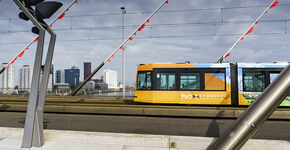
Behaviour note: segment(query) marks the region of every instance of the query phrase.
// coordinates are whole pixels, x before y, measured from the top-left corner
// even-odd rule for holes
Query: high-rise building
[[[52,82],[51,80],[51,86],[54,87],[54,66],[55,65],[51,64],[50,73],[51,78]]]
[[[47,91],[53,91],[53,85],[54,87],[53,80],[53,74],[49,74],[48,84],[47,87]]]
[[[103,73],[104,80],[103,81],[108,84],[108,88],[111,89],[116,89],[117,87],[117,71],[109,70],[104,70]]]
[[[8,68],[3,72],[2,73],[0,76],[0,92],[2,92],[4,94],[9,94],[9,93],[14,91],[15,74],[15,69],[13,65],[10,65],[9,68]],[[5,67],[8,64],[6,63],[2,63],[1,68]]]
[[[28,65],[23,65],[19,70],[19,89],[21,90],[25,90],[29,91],[31,86],[31,78],[32,76],[31,71],[31,67]]]
[[[52,64],[49,70],[49,73],[47,87],[47,91],[53,91],[54,84],[53,80],[54,81],[53,73],[54,71],[54,65]],[[44,71],[44,66],[42,66],[41,70],[40,83],[41,85],[41,81],[43,77]]]
[[[56,83],[65,83],[65,74],[64,70],[57,70],[56,73]]]
[[[84,62],[84,81],[91,73],[91,62]]]
[[[70,69],[65,69],[65,83],[68,83],[71,87],[72,89],[76,88],[79,84],[80,70],[74,66]]]

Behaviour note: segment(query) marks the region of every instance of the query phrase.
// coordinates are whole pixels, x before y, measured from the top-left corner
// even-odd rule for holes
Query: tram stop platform
[[[111,133],[97,132],[93,132],[54,130],[44,130],[45,144],[41,147],[33,147],[29,149],[34,150],[81,150],[79,149],[86,150],[204,150],[213,139],[214,138],[204,137],[180,136],[158,135],[133,134]],[[30,148],[21,148],[22,141],[23,129],[21,128],[12,128],[0,127],[0,150],[27,150]],[[250,139],[241,150],[274,150],[290,150],[290,141],[268,140]]]

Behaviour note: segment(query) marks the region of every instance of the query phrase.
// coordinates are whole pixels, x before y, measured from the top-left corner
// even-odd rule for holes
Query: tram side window
[[[226,86],[225,81],[225,73],[204,73],[205,86],[205,90],[224,90],[226,89],[225,84]]]
[[[243,87],[244,91],[253,92],[262,92],[265,88],[265,75],[262,73],[245,73],[243,77]]]
[[[157,90],[174,90],[176,89],[175,74],[171,73],[157,73],[156,76]]]
[[[200,90],[200,73],[181,73],[180,76],[180,90]]]
[[[280,74],[278,73],[270,73],[270,83]]]
[[[151,72],[140,72],[138,73],[137,82],[137,90],[150,90],[151,88],[152,83],[151,80]]]

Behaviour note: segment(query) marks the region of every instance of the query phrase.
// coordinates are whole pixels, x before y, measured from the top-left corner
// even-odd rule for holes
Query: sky
[[[266,8],[273,0],[173,0],[169,0],[169,3],[163,6],[157,14],[152,17],[149,24],[130,41],[125,45],[126,67],[126,83],[131,84],[135,83],[138,64],[163,63],[181,63],[187,61],[194,63],[212,63],[217,61],[235,42],[247,29],[250,25]],[[124,6],[126,9],[125,20],[125,39],[164,1],[162,0],[79,0],[66,14],[64,18],[55,23],[53,28],[57,34],[57,38],[53,62],[55,70],[69,69],[73,66],[80,68],[81,74],[80,81],[83,81],[83,62],[92,62],[92,71],[113,52],[122,42],[122,16],[120,7]],[[254,27],[254,31],[248,35],[235,47],[226,61],[233,63],[240,62],[263,62],[290,61],[290,37],[288,33],[290,32],[290,4],[289,0],[279,0],[279,4],[262,17],[261,21]],[[9,62],[32,40],[37,36],[30,31],[33,26],[31,22],[26,22],[18,18],[19,10],[12,0],[2,0],[0,3],[0,63]],[[121,82],[122,76],[122,51],[119,51],[113,59],[108,63],[93,77],[99,79],[104,69],[114,70],[118,72],[118,82]],[[23,65],[33,65],[35,55],[36,43],[29,48],[21,58],[15,61],[16,72],[16,86],[18,83],[18,69]],[[45,19],[48,24],[61,13],[73,0],[57,0],[65,5],[49,19]],[[50,36],[46,36],[47,42]],[[45,47],[45,55],[47,47]]]

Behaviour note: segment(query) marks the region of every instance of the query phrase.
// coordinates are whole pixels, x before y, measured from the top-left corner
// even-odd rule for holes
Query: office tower
[[[80,70],[74,66],[70,69],[65,69],[65,83],[68,83],[71,87],[72,89],[76,88],[79,84]]]
[[[51,64],[50,73],[51,78],[51,82],[49,82],[49,87],[51,85],[53,89],[54,85],[54,66],[55,65]]]
[[[57,70],[56,73],[56,83],[65,83],[65,74],[64,70]]]
[[[29,90],[31,86],[31,75],[32,77],[31,71],[31,67],[28,65],[23,65],[19,70],[19,89],[21,90],[25,90],[29,91]]]
[[[13,65],[10,65],[9,68],[8,68],[3,72],[2,73],[0,76],[0,91],[4,94],[11,94],[9,93],[14,91],[15,74],[15,69]],[[1,68],[5,67],[8,64],[6,63],[2,63]]]
[[[103,72],[104,82],[108,84],[108,88],[111,89],[116,89],[117,87],[117,71],[109,70],[104,70]]]
[[[91,62],[84,62],[84,81],[91,73]]]
[[[53,75],[51,74],[49,74],[49,78],[47,87],[47,91],[53,91],[53,84],[54,86],[53,81]]]

